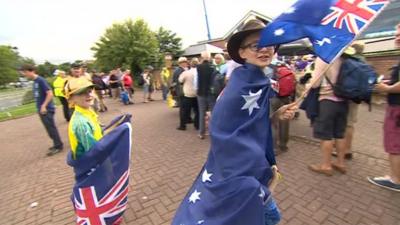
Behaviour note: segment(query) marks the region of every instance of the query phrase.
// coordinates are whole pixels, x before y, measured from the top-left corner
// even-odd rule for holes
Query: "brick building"
[[[378,74],[382,74],[386,75],[390,74],[389,70],[395,65],[399,62],[400,56],[400,49],[396,49],[394,44],[394,40],[395,28],[396,24],[400,23],[400,0],[392,0],[391,4],[379,15],[376,19],[362,34],[360,39],[364,41],[366,44],[364,53],[367,60],[373,67],[377,70]]]

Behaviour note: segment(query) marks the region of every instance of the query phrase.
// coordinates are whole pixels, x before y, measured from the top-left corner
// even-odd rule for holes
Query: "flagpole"
[[[296,101],[287,105],[285,105],[280,108],[271,115],[270,118],[273,118],[280,115],[277,115],[291,108],[298,108],[312,88],[322,79],[323,75],[327,72],[331,65],[331,63],[341,56],[347,47],[351,45],[352,42],[357,39],[357,38],[376,18],[386,7],[392,3],[392,2],[393,1],[389,0],[389,2],[382,7],[371,19],[368,24],[361,28],[359,32],[355,35],[351,42],[349,42],[346,46],[346,47],[342,48],[340,52],[338,52],[334,58],[328,64],[319,57],[317,57],[315,64],[315,69],[312,73],[312,78],[309,85],[307,86],[306,87],[304,91]]]
[[[332,64],[324,62],[321,58],[321,61],[326,65],[320,64],[319,71],[317,69],[317,63],[315,69],[312,74],[312,76],[314,79],[310,82],[310,86],[307,88],[305,90],[300,97],[296,102],[298,106],[299,106],[312,88],[322,77],[328,70],[331,65]],[[334,58],[331,62],[335,61],[335,60],[341,56],[346,49],[347,48],[356,40],[363,31],[367,29],[370,24],[375,20],[378,15],[382,13],[382,11],[392,3],[392,1],[389,1],[389,3],[385,5],[380,9],[378,13],[377,13],[371,18],[370,22],[363,27],[361,29],[354,37],[352,41],[348,43],[346,47],[341,50]],[[317,59],[319,58],[320,60],[319,56]]]
[[[207,11],[205,0],[203,0],[203,5],[205,16],[207,30],[208,40],[211,40],[211,35],[209,25]]]

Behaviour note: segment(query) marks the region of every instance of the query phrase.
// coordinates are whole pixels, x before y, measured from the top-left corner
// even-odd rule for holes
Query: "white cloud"
[[[185,46],[207,39],[207,35],[202,0],[115,0],[111,1],[97,0],[37,0],[33,1],[17,0],[0,0],[0,25],[1,29],[0,44],[9,44],[18,47],[21,55],[33,58],[38,61],[49,60],[53,62],[68,61],[76,59],[88,59],[93,57],[90,49],[107,28],[115,22],[119,22],[129,18],[144,18],[154,30],[162,26],[175,32],[182,38]],[[244,1],[238,0],[206,0],[211,33],[213,38],[222,36],[232,27],[250,10],[254,10],[269,16],[274,17],[291,5],[295,0],[248,0]]]

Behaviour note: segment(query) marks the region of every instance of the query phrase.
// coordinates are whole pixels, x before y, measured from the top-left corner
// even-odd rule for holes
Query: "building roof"
[[[255,19],[262,21],[266,24],[270,23],[272,20],[272,18],[264,15],[253,10],[251,10],[239,21],[222,37],[204,41],[200,41],[197,45],[192,45],[195,46],[205,44],[209,44],[213,45],[217,43],[220,45],[220,42],[225,42],[235,33],[242,29],[245,24],[250,20]],[[311,43],[306,39],[302,39],[291,43],[285,44],[281,46],[278,52],[281,55],[301,55],[308,54],[312,53],[311,47]],[[186,56],[186,50],[185,53]]]
[[[379,52],[393,51],[397,49],[394,42],[395,37],[385,37],[381,38],[378,38],[362,40],[366,43],[365,44],[364,54]]]
[[[400,10],[400,0],[392,0],[391,2],[382,12],[368,27],[360,36],[360,39],[372,38],[383,37],[394,36],[395,32],[395,26],[400,22],[400,18],[399,14]]]
[[[213,54],[214,53],[223,53],[223,49],[216,47],[216,46],[205,43],[201,44],[198,44],[192,45],[185,49],[184,52],[183,56],[191,56],[200,55],[202,51],[207,51]]]
[[[303,55],[314,54],[311,42],[307,39],[306,38],[304,39],[296,40],[296,41],[289,43],[281,45],[278,51],[278,54],[281,55],[289,55],[293,56],[298,55]]]
[[[243,27],[245,23],[252,19],[257,19],[262,21],[266,24],[267,24],[272,21],[272,18],[271,18],[253,10],[250,10],[245,16],[228,31],[223,37],[211,39],[212,40],[206,40],[198,42],[199,44],[206,43],[214,42],[223,40],[227,40],[235,33]]]

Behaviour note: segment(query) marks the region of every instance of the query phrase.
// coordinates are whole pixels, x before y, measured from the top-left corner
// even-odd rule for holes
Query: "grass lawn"
[[[18,118],[27,116],[37,113],[35,101],[24,105],[12,107],[0,112],[0,122],[3,121]],[[56,105],[56,106],[60,105],[58,98],[53,98],[53,100]]]
[[[0,88],[0,93],[3,93],[12,92],[16,90],[16,88]]]
[[[29,104],[13,107],[9,108],[3,111],[0,111],[0,121],[4,121],[7,120],[21,117],[30,115],[36,113],[36,106],[34,102]]]

